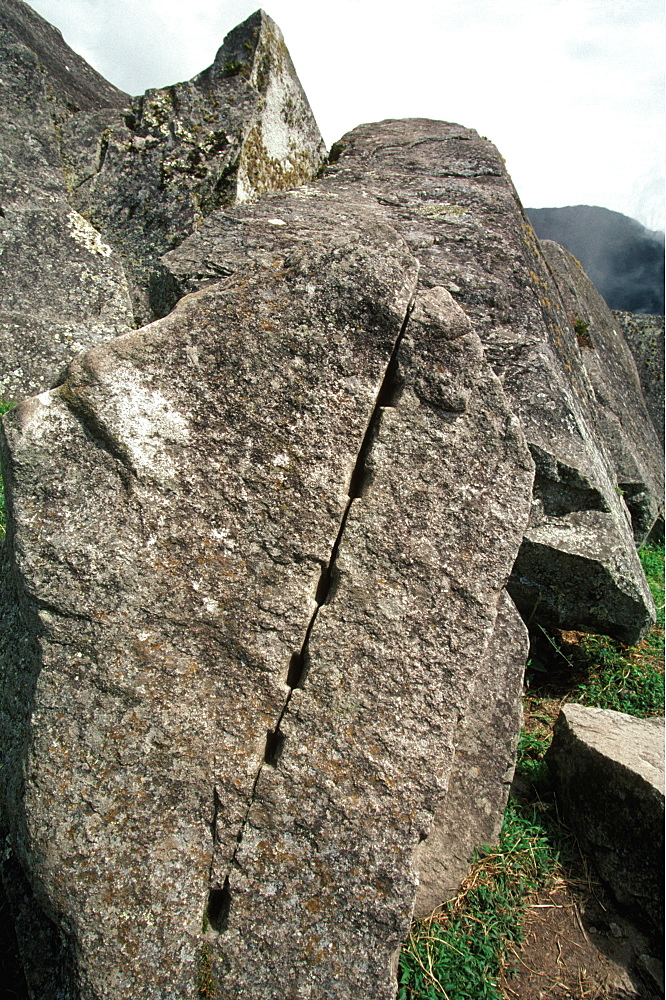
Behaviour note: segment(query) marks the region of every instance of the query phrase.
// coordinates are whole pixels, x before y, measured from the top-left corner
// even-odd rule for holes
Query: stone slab
[[[655,938],[663,940],[664,916],[664,718],[639,719],[614,711],[568,704],[563,707],[555,727],[553,741],[546,758],[555,786],[559,807],[578,838],[582,848],[622,904],[644,923]]]

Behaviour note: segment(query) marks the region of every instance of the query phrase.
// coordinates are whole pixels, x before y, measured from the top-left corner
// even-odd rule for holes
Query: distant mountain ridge
[[[664,234],[648,230],[639,222],[621,213],[597,206],[580,205],[557,208],[525,209],[539,238],[552,240],[562,245],[578,259],[611,309],[637,313],[664,314]]]

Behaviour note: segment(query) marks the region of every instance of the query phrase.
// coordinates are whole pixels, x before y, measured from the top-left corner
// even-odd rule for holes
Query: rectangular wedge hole
[[[264,759],[265,763],[272,767],[276,767],[286,739],[279,729],[268,731],[267,735]]]
[[[212,928],[219,933],[227,930],[231,903],[231,891],[228,877],[227,877],[222,888],[214,888],[209,890],[206,914],[209,922]]]
[[[303,678],[304,670],[304,658],[302,653],[294,653],[291,658],[287,678],[287,685],[292,689],[299,687]]]

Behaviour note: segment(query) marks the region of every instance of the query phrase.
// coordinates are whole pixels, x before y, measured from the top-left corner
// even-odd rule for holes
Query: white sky
[[[663,0],[415,0],[399,5],[386,0],[335,0],[334,4],[302,0],[264,0],[266,12],[279,24],[327,145],[361,122],[411,116],[443,119],[474,128],[498,145],[524,204],[532,208],[591,203],[622,212],[655,229],[664,229],[664,145]],[[64,33],[65,40],[112,83],[133,94],[188,79],[210,64],[226,33],[252,13],[262,0],[30,0],[30,5]]]

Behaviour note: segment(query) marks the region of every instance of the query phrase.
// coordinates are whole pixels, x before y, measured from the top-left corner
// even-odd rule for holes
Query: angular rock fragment
[[[133,322],[127,285],[120,260],[89,223],[71,207],[61,169],[59,145],[54,127],[54,110],[79,99],[86,106],[107,106],[124,97],[84,64],[65,45],[57,32],[23,4],[5,0],[0,5],[0,54],[4,77],[0,89],[0,284],[0,398],[16,399],[50,386],[72,356],[95,343],[125,332]],[[69,91],[55,70],[71,63],[72,82]],[[46,69],[34,51],[45,59]]]
[[[664,916],[664,718],[639,719],[614,711],[569,704],[563,707],[555,727],[553,741],[546,758],[555,786],[559,807],[574,831],[586,855],[591,857],[602,878],[609,884],[620,903],[626,906],[645,923],[656,939],[663,938]]]
[[[62,125],[63,164],[74,207],[87,216],[122,257],[131,282],[134,311],[138,326],[167,313],[179,295],[159,264],[159,256],[178,245],[212,211],[225,204],[251,199],[270,191],[295,187],[313,178],[326,158],[326,149],[278,27],[261,9],[229,33],[210,67],[190,81],[148,91],[125,110],[77,115]]]
[[[623,548],[617,546],[617,536],[622,537],[623,523],[619,530],[613,513],[585,510],[558,517],[544,517],[528,526],[510,582],[510,591],[519,607],[523,609],[528,626],[536,622],[547,628],[577,630],[599,634],[608,634],[628,645],[634,645],[654,622],[650,591],[645,577],[634,572],[635,550],[629,545]]]
[[[290,188],[314,177],[326,156],[325,148],[278,27],[260,10],[228,35],[212,66],[192,80],[132,98],[106,82],[64,43],[59,33],[20,0],[0,0],[0,43],[6,78],[0,87],[0,117],[4,123],[0,149],[0,279],[4,288],[0,308],[0,398],[20,399],[54,385],[70,359],[86,348],[167,313],[181,294],[158,259],[193,231],[205,216],[223,204],[255,197],[268,190]]]
[[[545,518],[566,518],[573,513],[601,511],[613,515],[599,520],[598,543],[605,545],[610,531],[614,548],[622,552],[626,575],[608,577],[606,595],[595,595],[595,614],[601,631],[616,635],[615,604],[642,593],[634,623],[636,636],[653,620],[654,610],[637,556],[624,502],[620,496],[614,458],[597,430],[594,392],[573,325],[549,267],[496,148],[472,130],[454,124],[414,119],[358,126],[333,147],[328,175],[323,183],[335,190],[359,187],[381,204],[391,224],[402,234],[421,263],[420,286],[444,285],[465,309],[523,427],[536,464],[534,527]],[[520,554],[514,578],[530,582],[530,601],[525,603],[525,589],[510,583],[509,589],[524,618],[540,624],[542,608],[548,607],[548,621],[559,602],[548,601],[549,589],[563,585],[567,575],[530,577],[534,562]],[[545,543],[558,567],[574,556],[587,560],[588,550],[572,554],[566,545],[559,547],[557,531]],[[651,497],[640,504],[651,510],[662,501]],[[565,524],[561,527],[567,538],[572,537]],[[581,606],[581,622],[589,612]]]
[[[664,481],[663,452],[645,403],[635,362],[617,321],[579,263],[567,250],[555,243],[541,240],[541,248],[555,281],[577,337],[584,367],[590,380],[596,435],[605,444],[613,462],[619,490],[630,512],[637,546],[643,543],[663,509]]]
[[[169,317],[85,354],[60,387],[22,404],[5,418],[12,585],[17,595],[2,690],[3,810],[16,862],[27,875],[40,906],[72,944],[82,998],[196,997],[205,981],[212,996],[390,998],[395,992],[394,957],[408,925],[417,885],[413,859],[447,785],[455,736],[496,623],[497,607],[528,518],[533,468],[524,439],[466,317],[442,288],[415,291],[418,266],[402,241],[363,198],[308,191],[231,209],[216,246],[231,271],[224,280],[184,299]]]
[[[475,681],[471,700],[456,737],[456,750],[447,791],[436,811],[431,832],[418,849],[417,862],[419,881],[414,910],[414,917],[426,918],[441,904],[455,893],[468,870],[470,858],[476,848],[497,843],[513,774],[516,751],[522,718],[522,696],[524,669],[529,646],[527,631],[509,596],[505,593],[499,607],[494,633]]]

